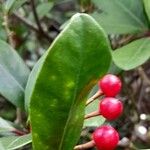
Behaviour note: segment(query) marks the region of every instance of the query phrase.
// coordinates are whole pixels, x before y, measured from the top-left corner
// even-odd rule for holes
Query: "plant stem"
[[[15,44],[13,40],[13,33],[14,35],[13,31],[10,30],[9,21],[9,19],[8,12],[4,10],[3,13],[4,15],[3,20],[4,20],[3,24],[5,28],[8,38],[8,41],[10,45],[14,48],[15,48]],[[20,108],[16,108],[16,118],[15,122],[19,124],[20,123],[22,122],[22,118],[21,109]]]
[[[148,84],[149,86],[150,84],[150,80],[144,71],[145,70],[141,67],[139,67],[138,70],[140,77],[143,79],[144,83]]]
[[[14,18],[15,17],[28,27],[34,31],[38,33],[39,31],[38,27],[34,24],[28,20],[17,13],[13,13]]]
[[[99,111],[98,110],[93,112],[92,112],[86,115],[85,115],[84,119],[86,119],[98,116],[100,115]]]
[[[93,102],[95,100],[102,95],[103,95],[103,94],[101,90],[98,90],[94,95],[87,100],[86,105],[86,106]]]
[[[8,13],[4,11],[3,15],[4,13],[3,20],[4,20],[3,24],[5,28],[6,34],[7,32],[8,40],[9,42],[12,47],[16,46],[15,45],[13,41],[13,32],[10,30],[9,23]]]
[[[78,145],[74,147],[74,150],[82,150],[91,148],[95,146],[95,142],[93,140],[89,142],[84,144]]]
[[[19,124],[22,123],[22,112],[20,108],[17,108],[16,111],[16,118],[15,123]]]
[[[42,34],[45,38],[51,42],[53,40],[48,36],[50,35],[46,34],[41,25],[38,15],[36,10],[35,1],[34,0],[30,0],[33,13],[35,20],[39,30],[40,34]]]
[[[143,38],[150,37],[150,31],[145,31],[147,32],[143,32],[135,35],[130,35],[126,38],[121,40],[118,44],[121,45],[125,45],[136,40]]]

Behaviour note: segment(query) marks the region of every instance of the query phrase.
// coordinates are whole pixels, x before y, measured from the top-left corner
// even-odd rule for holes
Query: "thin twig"
[[[138,70],[139,74],[145,83],[150,85],[150,80],[144,71],[145,70],[141,67],[139,67]]]
[[[34,31],[38,33],[39,31],[38,27],[34,24],[22,16],[17,13],[13,13],[14,17],[15,17],[28,27]]]
[[[135,35],[130,35],[125,39],[123,39],[117,44],[121,45],[125,45],[133,41],[143,38],[150,37],[150,31],[145,31],[147,32],[143,32]]]
[[[101,115],[100,114],[100,113],[97,109],[97,111],[92,112],[86,115],[85,115],[84,119],[87,119]]]
[[[95,100],[102,95],[103,95],[103,94],[101,90],[98,90],[94,95],[87,100],[86,105],[86,106],[93,102]]]
[[[15,123],[18,124],[22,123],[22,112],[20,108],[17,108],[16,111],[16,118]]]
[[[4,15],[3,20],[4,18],[4,23],[3,24],[5,28],[8,38],[8,41],[10,45],[14,48],[15,48],[15,44],[13,38],[13,33],[14,35],[13,31],[10,30],[9,21],[9,19],[8,12],[4,10],[3,13]],[[20,108],[16,108],[16,118],[15,122],[17,123],[21,123],[22,122],[22,118],[21,109]]]
[[[74,147],[74,150],[82,150],[91,148],[95,146],[95,142],[93,140],[89,142],[84,144],[78,145]]]
[[[52,40],[47,33],[46,34],[42,27],[40,21],[36,10],[35,1],[34,0],[30,0],[33,13],[36,23],[38,27],[40,33],[46,38],[47,38],[47,41],[48,39],[51,43]]]
[[[14,47],[13,34],[14,33],[10,30],[9,23],[8,13],[4,11],[4,13],[2,14],[4,14],[3,18],[4,20],[3,24],[5,28],[6,34],[7,32],[8,40],[9,44],[13,47]]]
[[[139,88],[141,90],[137,93],[139,93],[138,97],[138,101],[137,106],[138,112],[142,113],[140,112],[142,112],[141,108],[142,104],[141,106],[142,102],[142,99],[145,91],[144,90],[144,85],[142,80]]]

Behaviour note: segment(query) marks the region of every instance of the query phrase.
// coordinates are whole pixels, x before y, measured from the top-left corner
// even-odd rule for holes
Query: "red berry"
[[[116,148],[119,141],[119,135],[118,133],[113,127],[109,126],[102,126],[98,128],[97,128],[93,134],[93,139],[97,148],[99,149],[97,150],[114,150]]]
[[[99,108],[99,110],[100,114],[106,118],[106,119],[110,120],[114,120],[120,116],[122,114],[123,110],[123,106],[122,102],[115,98],[109,97],[107,97],[103,99],[100,101]]]
[[[122,85],[120,80],[117,76],[110,74],[106,75],[99,81],[99,86],[103,93],[107,96],[113,96],[111,97],[115,96],[120,92],[121,88]]]

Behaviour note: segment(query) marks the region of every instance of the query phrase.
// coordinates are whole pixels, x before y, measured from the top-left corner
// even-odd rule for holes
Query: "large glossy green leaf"
[[[113,60],[116,65],[120,68],[124,70],[129,70],[134,68],[137,67],[142,64],[150,58],[150,39],[148,38],[142,38],[144,39],[137,40],[133,42],[132,42],[129,44],[120,48],[113,52]]]
[[[6,43],[5,42],[0,40],[0,94],[4,96],[7,99],[13,104],[19,107],[23,107],[24,105],[24,91],[28,77],[29,73],[29,70],[17,53],[15,50]]]
[[[99,23],[108,33],[136,33],[148,30],[148,27],[146,19],[144,15],[143,5],[141,0],[92,0],[95,5],[97,9],[92,15]]]
[[[32,142],[31,135],[32,134],[26,134],[28,135],[18,136],[12,136],[4,137],[0,138],[0,141],[2,145],[4,150],[14,150],[24,146],[25,145],[26,145]]]
[[[41,150],[44,146],[44,150],[72,150],[78,139],[82,128],[85,108],[85,103],[88,94],[91,89],[100,77],[106,73],[109,67],[111,59],[110,55],[109,48],[106,36],[100,26],[89,15],[83,14],[77,14],[73,16],[70,22],[60,34],[56,39],[47,52],[38,63],[33,70],[29,78],[26,90],[26,103],[29,104],[29,111],[32,129],[33,145],[34,150]],[[31,81],[34,79],[35,81]]]
[[[143,1],[145,8],[149,21],[150,21],[150,1],[148,0],[143,0]]]

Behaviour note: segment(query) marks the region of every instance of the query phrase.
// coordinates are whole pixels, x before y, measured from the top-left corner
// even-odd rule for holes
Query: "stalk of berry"
[[[114,120],[121,116],[121,115],[123,111],[123,105],[121,101],[115,98],[111,97],[107,97],[101,100],[99,105],[99,109],[86,115],[85,116],[84,118],[86,119],[97,116],[101,115],[105,118],[110,121]]]

